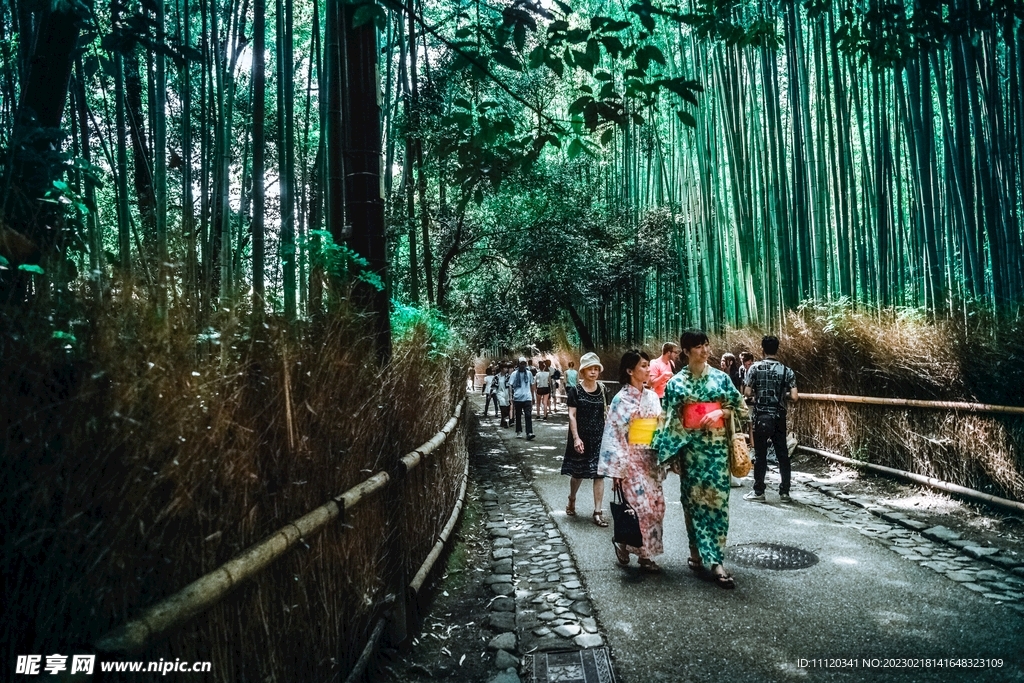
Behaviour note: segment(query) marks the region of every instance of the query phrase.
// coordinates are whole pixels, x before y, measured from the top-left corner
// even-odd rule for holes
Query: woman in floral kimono
[[[641,569],[657,573],[661,569],[653,558],[663,553],[663,521],[666,507],[661,483],[664,478],[664,468],[658,464],[656,455],[649,444],[629,443],[630,422],[638,418],[657,418],[661,412],[660,402],[655,392],[643,387],[650,374],[648,354],[638,350],[629,350],[621,357],[619,373],[620,391],[612,398],[606,420],[601,446],[598,474],[613,478],[613,485],[621,487],[625,499],[636,512],[643,540],[642,546],[637,547],[615,544],[616,558],[621,565],[629,565],[630,554],[637,554]]]
[[[691,556],[688,561],[689,568],[697,574],[709,568],[718,586],[729,589],[736,587],[733,578],[723,567],[723,555],[728,529],[728,507],[730,488],[730,475],[728,467],[728,439],[724,425],[734,411],[740,416],[746,416],[745,402],[727,374],[708,365],[710,350],[708,336],[701,330],[688,330],[681,335],[680,345],[688,364],[667,383],[663,404],[666,417],[663,427],[656,433],[652,444],[658,455],[659,462],[665,463],[678,455],[681,468],[681,495]]]

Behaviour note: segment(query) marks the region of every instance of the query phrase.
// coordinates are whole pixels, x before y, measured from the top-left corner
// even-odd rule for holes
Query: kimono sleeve
[[[623,400],[621,394],[616,394],[612,399],[608,413],[605,420],[605,425],[600,448],[598,466],[598,475],[617,478],[624,476],[626,463],[626,448],[628,448],[628,429],[632,408],[629,401]]]

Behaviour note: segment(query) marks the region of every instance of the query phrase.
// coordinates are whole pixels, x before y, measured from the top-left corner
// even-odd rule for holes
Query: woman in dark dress
[[[592,479],[594,500],[593,522],[598,526],[607,527],[603,514],[604,478],[598,474],[598,463],[603,433],[607,400],[603,386],[597,381],[603,369],[597,354],[588,352],[581,358],[578,385],[567,389],[567,404],[569,411],[569,435],[560,473],[571,476],[570,491],[566,513],[569,517],[575,515],[576,495],[584,479]]]

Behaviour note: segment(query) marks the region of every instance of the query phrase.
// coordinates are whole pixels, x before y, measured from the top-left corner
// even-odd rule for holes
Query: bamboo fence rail
[[[969,499],[999,507],[1018,513],[1024,512],[1024,503],[994,496],[972,489],[923,475],[865,462],[826,451],[801,445],[797,445],[797,450],[801,450],[854,467],[878,472],[962,496]]]
[[[345,512],[395,480],[394,474],[382,470],[300,518],[288,523],[276,532],[162,601],[144,611],[140,617],[112,631],[95,642],[97,649],[103,652],[132,652],[142,649],[155,638],[187,622],[216,604],[242,582],[256,575],[285,553],[301,539],[307,538],[323,529],[333,520],[344,517]],[[406,473],[419,465],[425,457],[441,446],[460,421],[466,402],[464,397],[457,405],[452,417],[436,435],[400,460]],[[445,540],[452,528],[465,495],[467,477],[463,477],[462,486],[453,516],[443,532]],[[432,550],[428,559],[432,564],[440,553]],[[429,571],[421,569],[424,578]]]
[[[1024,407],[1012,406],[1004,406],[980,403],[903,399],[808,393],[799,395],[799,401],[815,401],[888,406],[893,407],[924,408],[939,409],[980,413],[996,413],[1001,414],[1024,415]]]

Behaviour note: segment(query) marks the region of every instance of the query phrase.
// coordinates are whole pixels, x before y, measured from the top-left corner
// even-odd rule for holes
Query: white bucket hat
[[[582,373],[586,368],[597,365],[603,373],[604,368],[597,354],[593,352],[585,353],[580,359],[579,370]]]

